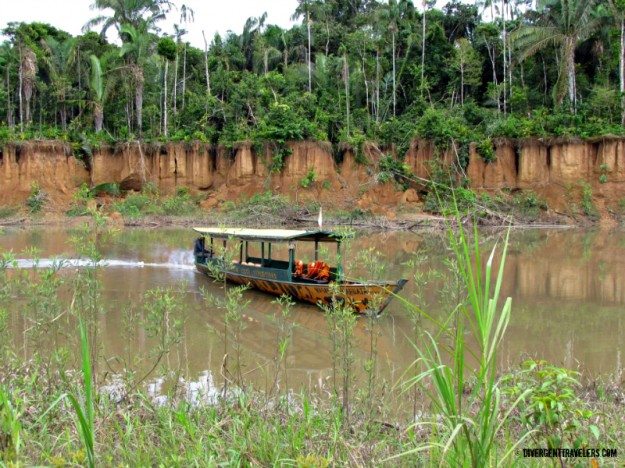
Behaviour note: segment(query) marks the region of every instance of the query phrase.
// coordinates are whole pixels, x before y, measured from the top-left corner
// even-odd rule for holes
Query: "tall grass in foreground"
[[[79,398],[75,395],[71,393],[67,394],[67,398],[73,408],[77,420],[76,425],[86,453],[88,467],[95,467],[95,450],[94,445],[95,441],[94,398],[92,372],[89,343],[88,338],[87,329],[82,319],[80,319],[79,324],[81,355],[81,360],[82,364],[81,368],[83,380],[82,382],[84,395],[83,404],[79,403]]]
[[[497,439],[513,411],[524,397],[524,393],[505,409],[502,403],[502,393],[497,375],[497,351],[509,322],[511,310],[511,298],[500,300],[505,264],[509,243],[509,229],[503,242],[498,270],[493,270],[497,244],[491,251],[486,264],[482,265],[482,255],[476,226],[471,241],[458,215],[457,228],[448,228],[448,238],[464,297],[443,321],[438,323],[437,334],[426,333],[422,342],[414,344],[419,357],[414,364],[416,373],[405,382],[406,387],[420,386],[429,399],[433,411],[438,418],[423,422],[415,422],[415,425],[430,425],[432,433],[438,440],[417,447],[398,456],[428,450],[430,458],[452,466],[468,466],[479,467],[503,464],[530,434],[527,430],[516,441]],[[416,305],[403,301],[415,313],[422,313]],[[466,363],[467,354],[476,361],[475,365]],[[475,342],[477,349],[467,347],[467,341]],[[451,346],[442,345],[446,340],[451,341]]]

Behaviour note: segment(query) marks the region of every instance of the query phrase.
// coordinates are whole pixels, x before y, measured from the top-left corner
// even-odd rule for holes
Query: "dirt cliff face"
[[[74,157],[68,144],[54,141],[37,141],[3,146],[0,150],[0,193],[3,203],[15,203],[26,199],[33,183],[37,183],[53,198],[69,200],[75,189],[83,183],[94,185],[107,182],[118,182],[128,189],[140,189],[147,181],[155,184],[162,193],[173,193],[177,187],[187,187],[196,192],[207,193],[208,206],[215,206],[224,201],[244,199],[268,190],[286,195],[297,201],[317,201],[336,208],[370,210],[376,213],[384,213],[399,206],[411,206],[419,201],[418,191],[425,188],[425,183],[416,181],[414,189],[402,193],[392,181],[381,185],[376,181],[377,165],[384,152],[373,143],[364,144],[357,156],[356,149],[344,147],[337,164],[330,144],[307,141],[288,143],[290,153],[284,160],[283,169],[275,174],[270,171],[274,151],[269,146],[256,152],[250,143],[242,143],[231,149],[199,143],[172,143],[161,145],[126,143],[94,150],[89,171],[83,163]],[[484,162],[472,144],[469,153],[469,163],[465,173],[473,189],[490,191],[509,190],[531,190],[546,199],[550,206],[560,209],[579,201],[583,187],[589,187],[599,208],[613,206],[625,197],[625,141],[616,137],[587,142],[576,141],[500,140],[494,142],[495,156],[493,162]],[[438,151],[430,141],[414,140],[405,156],[405,162],[419,179],[428,179],[435,164],[449,166],[455,162],[454,150]]]
[[[498,190],[505,188],[512,190],[520,189],[533,191],[546,200],[549,206],[557,210],[568,210],[572,204],[579,204],[584,191],[592,193],[594,202],[600,210],[609,210],[625,197],[625,140],[617,138],[605,138],[592,141],[550,141],[528,140],[516,142],[503,141],[496,144],[496,160],[489,163],[484,162],[472,148],[467,173],[473,189]]]
[[[81,184],[89,182],[89,173],[84,164],[73,156],[69,147],[65,142],[46,141],[44,142],[29,142],[6,145],[0,148],[0,197],[2,205],[16,203],[24,200],[30,192],[32,186],[36,184],[50,196],[53,201],[60,198],[70,197]]]

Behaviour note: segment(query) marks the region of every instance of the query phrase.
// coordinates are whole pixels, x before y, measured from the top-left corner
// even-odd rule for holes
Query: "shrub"
[[[175,195],[164,200],[162,204],[163,212],[168,215],[182,215],[189,214],[195,211],[196,207],[196,204],[189,192],[188,188],[184,187],[178,187]]]
[[[37,213],[41,211],[47,200],[47,195],[40,187],[35,181],[31,186],[30,194],[26,201],[26,205],[31,213]]]
[[[311,186],[316,180],[316,176],[315,172],[313,168],[309,168],[309,169],[306,175],[300,182],[300,186],[303,188],[307,188]]]
[[[582,197],[581,202],[583,211],[585,215],[594,220],[599,218],[599,213],[593,201],[593,195],[591,186],[585,182],[581,184],[582,192]]]
[[[588,436],[591,432],[597,440],[600,432],[597,427],[589,424],[592,414],[583,401],[576,393],[576,389],[580,386],[576,379],[579,373],[549,364],[544,361],[528,360],[521,365],[521,371],[506,376],[502,381],[504,392],[514,400],[520,397],[518,420],[529,430],[535,430],[537,435],[537,443],[545,442],[549,448],[569,447],[576,448],[588,445]]]
[[[151,197],[143,192],[142,193],[130,194],[122,201],[118,202],[113,205],[115,210],[122,214],[124,217],[133,218],[139,218],[142,214],[146,214],[153,205],[153,201]]]

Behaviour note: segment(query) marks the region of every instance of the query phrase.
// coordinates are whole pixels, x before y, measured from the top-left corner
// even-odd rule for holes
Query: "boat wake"
[[[13,265],[9,265],[9,268],[26,269],[42,268],[49,269],[83,268],[96,266],[100,268],[157,268],[175,270],[195,270],[193,263],[186,264],[182,263],[169,262],[161,263],[114,259],[104,259],[94,263],[92,260],[72,258],[50,258],[48,259],[39,259],[35,260],[29,259],[17,259]]]

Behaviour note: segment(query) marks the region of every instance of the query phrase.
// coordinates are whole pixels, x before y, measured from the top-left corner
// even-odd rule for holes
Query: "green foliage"
[[[32,214],[38,213],[41,211],[47,200],[47,195],[40,187],[35,181],[31,186],[30,193],[26,201],[26,205]]]
[[[379,171],[376,178],[379,183],[384,183],[393,180],[400,184],[405,190],[408,186],[410,180],[411,172],[408,165],[390,155],[384,155],[379,162]]]
[[[307,188],[311,186],[316,180],[316,174],[314,170],[314,168],[309,168],[305,177],[301,179],[300,184],[301,188]]]
[[[519,195],[516,195],[512,200],[512,205],[520,212],[521,216],[531,219],[537,219],[541,211],[545,211],[548,207],[546,202],[531,191],[526,191]]]
[[[609,169],[607,164],[604,163],[599,166],[600,172],[599,179],[599,183],[604,184],[608,182],[608,175]]]
[[[169,37],[163,37],[158,41],[157,48],[157,53],[162,57],[167,60],[172,61],[176,58],[176,51],[177,47],[175,41]]]
[[[593,198],[593,194],[591,186],[587,183],[582,183],[581,186],[582,193],[581,194],[581,201],[582,209],[585,215],[594,220],[599,219],[599,213],[594,203]]]
[[[244,200],[237,204],[233,203],[224,204],[224,211],[232,215],[236,218],[243,219],[253,219],[267,216],[271,217],[280,215],[286,212],[292,203],[284,196],[267,191],[268,192],[260,193],[254,195],[248,199]]]
[[[76,418],[76,426],[86,451],[87,457],[87,464],[90,468],[95,466],[95,425],[94,402],[95,397],[93,388],[92,371],[90,355],[90,350],[86,326],[81,318],[79,324],[82,367],[81,366],[83,380],[82,385],[83,395],[83,401],[81,402],[79,397],[71,393],[66,395],[74,411]]]
[[[482,254],[476,226],[472,234],[476,240],[469,240],[458,211],[456,211],[456,227],[448,227],[448,243],[454,254],[452,270],[461,292],[460,302],[456,306],[452,304],[449,316],[440,323],[436,321],[437,331],[433,334],[426,332],[421,344],[414,344],[419,357],[414,364],[413,377],[408,380],[407,385],[428,385],[430,390],[426,392],[437,417],[432,423],[436,427],[437,440],[414,449],[438,451],[442,464],[452,466],[490,466],[494,460],[501,464],[513,454],[515,448],[525,440],[532,430],[526,430],[514,441],[508,441],[501,451],[495,449],[495,440],[519,402],[520,398],[511,404],[509,409],[503,406],[501,385],[497,377],[497,354],[510,319],[512,299],[500,299],[509,239],[509,230],[504,241],[498,269],[494,270],[495,245],[485,265],[481,263]],[[451,343],[451,355],[444,355],[441,348],[446,341]],[[466,352],[475,356],[476,363],[466,367]],[[423,313],[417,306],[407,304],[414,314],[419,315]],[[470,378],[473,387],[465,401],[464,395]],[[464,347],[469,341],[477,344],[471,352]]]
[[[420,8],[407,2],[328,2],[300,3],[295,14],[302,22],[285,29],[265,24],[265,19],[251,18],[240,32],[209,38],[207,53],[185,42],[182,28],[173,39],[162,32],[158,23],[174,13],[169,2],[155,0],[146,8],[142,2],[96,2],[95,8],[102,11],[87,26],[119,31],[116,40],[109,43],[106,35],[90,31],[76,37],[43,23],[9,23],[3,32],[8,39],[0,47],[0,75],[8,85],[0,88],[0,142],[46,138],[70,141],[77,156],[88,162],[89,150],[97,146],[92,129],[95,120],[104,122],[97,138],[105,140],[163,139],[163,98],[168,103],[170,140],[222,143],[230,148],[243,141],[275,146],[271,169],[280,171],[287,156],[286,141],[308,139],[350,144],[358,162],[363,162],[362,143],[367,140],[380,143],[382,149],[403,158],[415,136],[432,139],[440,150],[457,150],[460,165],[466,165],[469,142],[477,143],[482,158],[493,159],[486,140],[495,137],[593,137],[610,134],[623,135],[617,75],[619,47],[619,9],[603,2],[575,2],[580,8],[571,10],[577,17],[566,19],[558,2],[543,2],[535,9],[512,2],[509,13],[516,19],[507,23],[516,64],[508,68],[508,83],[501,82],[503,58],[502,22],[472,5],[452,2],[441,10],[428,3],[425,23],[420,22]],[[31,100],[20,115],[16,90],[20,71],[19,60],[29,59],[28,92],[20,95]],[[576,88],[575,112],[561,101],[567,86],[565,64],[573,66]],[[178,63],[176,71],[164,77],[163,60]],[[175,95],[163,96],[163,78]],[[571,55],[563,36],[578,46]],[[537,31],[548,35],[553,41],[541,41]],[[426,24],[425,41],[421,44],[422,26]],[[307,18],[312,22],[308,44]],[[421,66],[423,52],[429,59]],[[136,118],[142,109],[142,123]]]
[[[175,195],[164,199],[162,203],[163,212],[167,215],[186,215],[191,214],[197,210],[197,204],[186,187],[178,187]]]
[[[155,206],[155,201],[152,197],[145,193],[134,193],[125,197],[123,201],[114,203],[113,208],[125,217],[133,219],[138,218],[144,214],[155,214],[156,211]]]
[[[485,138],[476,142],[476,151],[484,160],[488,162],[492,162],[496,159],[492,141],[490,138]]]
[[[19,208],[15,206],[2,206],[4,207],[0,207],[0,219],[8,218],[16,214],[19,210]]]
[[[533,438],[537,444],[545,443],[548,448],[572,447],[577,448],[592,445],[591,433],[595,441],[600,437],[597,426],[590,424],[593,414],[578,395],[580,385],[577,379],[579,373],[552,365],[544,361],[528,360],[523,363],[520,371],[506,376],[502,383],[506,393],[513,400],[521,399],[518,405],[519,421],[528,430],[535,431]]]
[[[120,196],[121,192],[119,186],[119,184],[115,183],[103,183],[93,187],[90,192],[92,196],[97,196],[105,194],[110,195],[114,197]]]
[[[7,388],[0,386],[0,462],[6,463],[10,466],[19,459],[20,452],[22,444],[22,427],[20,421],[21,416]]]

